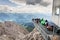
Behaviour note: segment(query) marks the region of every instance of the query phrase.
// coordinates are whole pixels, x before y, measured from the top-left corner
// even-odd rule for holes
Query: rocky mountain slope
[[[21,26],[23,25],[19,25],[14,22],[6,21],[2,23],[0,21],[0,40],[44,40],[40,33],[39,31],[38,33],[38,31],[35,27],[33,31],[29,33],[26,29]]]
[[[17,39],[21,40],[23,36],[29,33],[29,32],[20,25],[17,24],[13,22],[5,21],[4,23],[0,23],[0,40],[19,40]]]
[[[26,35],[25,36],[23,40],[44,40],[40,32],[38,32],[38,31],[35,27],[34,30],[30,33]]]

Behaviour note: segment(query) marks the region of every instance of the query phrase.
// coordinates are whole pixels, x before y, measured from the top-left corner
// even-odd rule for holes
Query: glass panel
[[[56,8],[56,12],[55,15],[59,15],[59,8]]]

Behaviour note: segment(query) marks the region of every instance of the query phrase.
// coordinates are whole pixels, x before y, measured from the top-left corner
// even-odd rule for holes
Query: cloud
[[[10,12],[12,9],[13,8],[7,5],[0,5],[0,12]]]
[[[40,0],[10,0],[10,1],[15,3],[19,5],[22,4],[24,4],[31,5],[29,4],[33,5],[40,4],[38,5],[47,6],[50,4],[48,1]]]
[[[0,11],[4,12],[17,13],[51,13],[51,9],[50,8],[52,7],[46,7],[48,8],[45,7],[36,5],[36,6],[31,5],[25,6],[27,5],[23,6],[19,6],[15,7],[5,6],[0,6],[1,11],[0,9]],[[1,9],[1,7],[2,7],[2,8]]]
[[[50,3],[50,5],[46,7],[41,5],[26,5],[23,1],[23,3],[20,3],[19,0],[11,0],[13,1],[10,0],[11,2],[16,3],[20,6],[13,7],[6,5],[0,5],[0,12],[4,12],[17,13],[52,13],[52,0],[51,0],[47,1],[49,0],[44,0],[44,2]],[[20,1],[22,2],[22,0]],[[24,1],[25,1],[26,0],[24,0]],[[37,3],[38,3],[38,2],[37,1]],[[44,3],[44,5],[45,5],[45,4]]]
[[[4,12],[8,11],[8,6],[6,5],[0,5],[0,12]]]
[[[26,4],[30,5],[28,4],[34,5],[38,4],[43,6],[47,6],[51,3],[46,2],[42,0],[27,0],[26,3]]]
[[[11,1],[11,2],[16,4],[19,5],[26,5],[25,2],[26,4],[25,0],[8,0]]]

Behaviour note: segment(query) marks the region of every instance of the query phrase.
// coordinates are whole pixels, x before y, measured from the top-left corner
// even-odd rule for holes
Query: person
[[[45,25],[45,21],[42,17],[41,22],[42,23],[40,24]]]
[[[45,21],[45,25],[47,28],[48,25],[48,21],[46,19]]]
[[[53,31],[53,26],[48,25],[47,28],[49,31]]]
[[[36,23],[39,23],[39,20],[41,19],[37,18],[36,21]]]
[[[34,21],[34,18],[31,20]]]

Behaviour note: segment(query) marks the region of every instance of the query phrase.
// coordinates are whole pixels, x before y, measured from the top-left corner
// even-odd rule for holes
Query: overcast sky
[[[52,0],[0,0],[0,12],[5,12],[18,13],[23,13],[21,12],[26,13],[31,13],[29,12],[34,13],[52,13]]]

